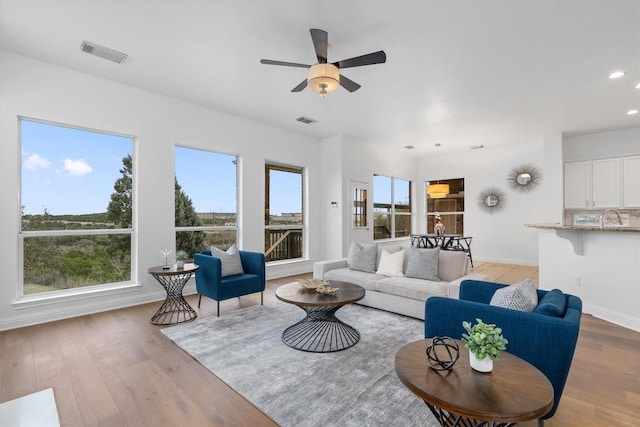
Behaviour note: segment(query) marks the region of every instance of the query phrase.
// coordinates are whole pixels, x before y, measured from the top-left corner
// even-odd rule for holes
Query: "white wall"
[[[523,226],[527,223],[541,222],[544,212],[544,199],[547,185],[544,166],[543,145],[542,141],[464,151],[449,155],[440,155],[439,160],[435,157],[421,159],[418,163],[421,205],[424,206],[424,183],[431,180],[465,178],[465,206],[464,219],[465,235],[473,237],[471,248],[474,261],[495,262],[528,265],[537,265],[538,259],[537,230]],[[511,169],[525,163],[531,164],[539,169],[543,176],[540,186],[526,194],[511,189],[507,181]],[[477,205],[479,194],[489,187],[496,187],[505,194],[504,207],[493,214],[484,213]],[[418,232],[427,232],[425,215],[418,218]]]
[[[630,128],[572,136],[567,136],[563,138],[563,157],[565,162],[624,156],[635,155],[640,154],[640,126]]]
[[[540,287],[547,290],[555,288],[582,298],[584,312],[640,332],[640,233],[596,231],[569,231],[564,234],[569,234],[581,244],[582,252],[578,254],[569,240],[559,237],[554,230],[539,230],[540,256]]]
[[[350,205],[344,203],[342,170],[343,166],[342,153],[342,136],[337,136],[322,141],[321,154],[322,183],[321,187],[320,216],[321,221],[320,225],[321,231],[320,235],[322,251],[321,259],[325,260],[338,258],[342,257],[343,226],[343,210],[350,209]],[[331,202],[337,202],[337,207],[332,207]]]
[[[410,154],[391,150],[385,147],[370,144],[345,135],[322,141],[323,161],[330,161],[331,165],[323,164],[323,170],[333,175],[327,175],[323,181],[323,192],[325,199],[321,210],[324,219],[322,228],[325,253],[325,259],[336,259],[346,256],[351,239],[350,234],[350,227],[352,222],[350,182],[357,181],[369,184],[370,192],[368,200],[368,212],[372,215],[373,209],[373,175],[378,174],[410,180],[415,182],[416,176],[416,161]],[[335,218],[335,210],[329,206],[330,201],[336,200],[337,196],[342,196],[339,200],[341,220]],[[418,205],[414,204],[414,221],[418,214]],[[371,228],[370,240],[373,236],[373,228]],[[414,187],[413,193],[414,201],[416,196]],[[408,242],[407,238],[397,240]],[[369,222],[373,224],[372,216]]]
[[[164,290],[147,272],[148,268],[163,262],[159,249],[175,246],[173,181],[174,171],[174,144],[240,155],[240,186],[244,189],[240,201],[242,212],[239,246],[246,250],[263,251],[264,197],[264,162],[271,161],[305,167],[308,173],[307,194],[317,194],[320,189],[320,141],[227,114],[56,66],[0,51],[0,180],[2,184],[3,202],[0,206],[0,251],[4,254],[7,267],[3,272],[3,282],[0,288],[0,330],[164,298]],[[100,292],[89,297],[46,299],[36,302],[16,304],[18,276],[19,186],[19,170],[18,115],[26,117],[136,136],[136,174],[138,198],[136,225],[139,257],[134,267],[134,286],[117,291]],[[268,269],[268,276],[273,277],[311,271],[311,261],[293,263],[285,263]],[[319,227],[312,226],[308,228],[309,259],[318,260],[321,252]],[[311,197],[307,206],[308,224],[318,224],[320,216],[318,199]],[[208,180],[207,171],[202,170],[202,179]],[[184,291],[193,291],[193,284]],[[216,183],[210,182],[214,192]]]

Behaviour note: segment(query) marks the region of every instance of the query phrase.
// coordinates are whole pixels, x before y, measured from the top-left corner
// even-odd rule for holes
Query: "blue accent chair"
[[[195,254],[193,262],[200,267],[195,274],[197,291],[199,295],[198,307],[200,307],[201,299],[203,295],[217,301],[217,315],[220,316],[220,301],[232,298],[259,292],[261,293],[261,304],[263,304],[263,293],[265,289],[265,258],[264,253],[244,251],[240,250],[239,252],[245,274],[221,277],[221,259],[211,255],[211,251],[205,251]]]
[[[480,318],[486,323],[492,323],[502,328],[504,337],[508,339],[506,351],[523,359],[538,368],[550,381],[554,390],[554,404],[551,410],[538,421],[539,426],[543,426],[543,420],[553,416],[558,406],[566,381],[572,361],[578,336],[582,310],[582,300],[576,296],[565,294],[566,307],[560,317],[535,313],[530,313],[488,305],[495,291],[507,285],[483,281],[466,280],[461,283],[459,299],[454,299],[434,296],[427,299],[425,303],[425,338],[444,336],[460,339],[464,331],[462,321],[469,321],[475,324],[475,318]],[[549,291],[537,290],[539,302]]]

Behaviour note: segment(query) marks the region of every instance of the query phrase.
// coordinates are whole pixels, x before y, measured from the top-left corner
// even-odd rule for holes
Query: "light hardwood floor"
[[[68,426],[268,426],[276,424],[162,335],[159,327],[148,323],[160,303],[143,305],[8,331],[0,332],[0,403],[50,387],[54,388],[61,424]],[[545,426],[640,426],[640,334],[584,314],[576,352],[566,388],[555,417],[546,422]],[[482,264],[474,268],[498,282],[510,284],[531,276],[537,283],[537,269],[533,267],[493,264]],[[260,303],[258,295],[222,302],[222,313]],[[292,277],[269,281],[264,302],[275,300],[274,291],[280,284],[290,282]],[[198,317],[215,315],[215,301],[204,298]],[[186,297],[193,307],[197,307],[197,296]],[[521,425],[535,426],[534,422]]]

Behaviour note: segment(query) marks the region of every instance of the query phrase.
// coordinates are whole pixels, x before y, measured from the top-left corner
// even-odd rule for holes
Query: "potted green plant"
[[[476,325],[466,321],[462,322],[463,327],[467,333],[463,333],[462,338],[465,348],[469,350],[470,365],[474,369],[481,372],[490,372],[493,368],[493,360],[498,359],[500,355],[501,351],[505,350],[508,340],[502,336],[502,329],[493,324],[486,324],[480,319],[476,318]]]
[[[176,260],[177,268],[180,269],[184,268],[184,264],[185,262],[189,257],[188,253],[186,251],[182,250],[178,250],[176,253]]]

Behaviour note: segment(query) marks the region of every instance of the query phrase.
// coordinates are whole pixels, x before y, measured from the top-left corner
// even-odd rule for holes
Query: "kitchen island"
[[[525,224],[538,229],[540,289],[558,288],[565,292],[579,296],[583,300],[584,312],[634,330],[640,331],[640,227],[630,226],[597,226],[565,225],[557,223]]]

